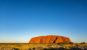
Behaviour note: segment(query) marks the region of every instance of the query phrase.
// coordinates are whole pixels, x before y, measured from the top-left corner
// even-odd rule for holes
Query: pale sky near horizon
[[[85,0],[0,0],[0,41],[1,43],[14,42],[28,42],[30,38],[31,38],[35,36],[50,35],[59,35],[68,37],[74,42],[87,42],[87,1]]]

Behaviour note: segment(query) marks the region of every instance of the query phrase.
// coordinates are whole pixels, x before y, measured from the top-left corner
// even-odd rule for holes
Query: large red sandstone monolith
[[[28,42],[31,43],[68,43],[72,41],[67,37],[61,36],[52,35],[49,35],[47,36],[42,36],[34,37]]]

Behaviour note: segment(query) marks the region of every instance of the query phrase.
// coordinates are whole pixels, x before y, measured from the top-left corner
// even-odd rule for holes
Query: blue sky
[[[30,38],[35,37],[33,36],[52,35],[59,35],[63,36],[70,37],[73,42],[87,42],[87,15],[87,1],[85,0],[0,0],[0,40],[1,44],[3,42],[7,43],[8,42],[28,42]]]

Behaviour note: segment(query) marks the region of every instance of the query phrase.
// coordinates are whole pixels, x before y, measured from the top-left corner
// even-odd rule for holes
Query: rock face
[[[53,35],[50,35],[46,36],[40,36],[32,38],[29,43],[68,43],[72,41],[67,37],[61,36],[59,36]]]

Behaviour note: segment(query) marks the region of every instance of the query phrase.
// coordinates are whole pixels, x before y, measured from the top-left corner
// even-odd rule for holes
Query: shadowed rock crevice
[[[53,42],[54,44],[56,42],[57,38],[57,36]]]

